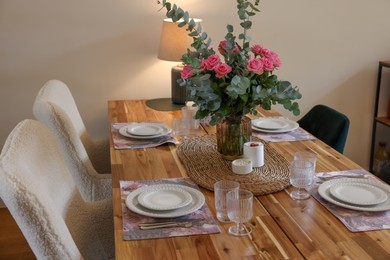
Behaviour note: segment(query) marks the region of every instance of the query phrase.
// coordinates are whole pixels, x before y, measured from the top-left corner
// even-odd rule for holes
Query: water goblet
[[[248,221],[252,218],[253,212],[253,195],[250,191],[242,189],[231,191],[227,193],[227,197],[228,213],[229,219],[230,219],[237,224],[229,228],[229,233],[236,236],[243,236],[248,235],[252,232],[251,228],[244,225],[243,223]]]
[[[291,163],[290,168],[291,172],[290,181],[290,182],[294,188],[294,189],[290,194],[291,198],[299,200],[309,198],[309,193],[304,189],[308,187],[312,184],[313,176],[312,171],[313,163],[309,161],[305,160],[295,160]]]
[[[305,160],[309,161],[313,163],[312,173],[315,174],[316,165],[317,155],[315,153],[307,151],[299,151],[294,154],[294,160]]]

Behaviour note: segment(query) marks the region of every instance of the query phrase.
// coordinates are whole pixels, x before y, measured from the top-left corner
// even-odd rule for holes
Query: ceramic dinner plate
[[[390,210],[390,186],[376,181],[365,179],[339,178],[327,181],[321,184],[318,189],[319,194],[326,200],[334,204],[345,208],[362,211],[376,212],[377,211],[385,211]],[[386,198],[384,201],[382,192],[385,194]],[[360,194],[355,193],[359,190]],[[353,197],[352,192],[356,195]]]
[[[258,131],[268,133],[282,133],[292,131],[298,128],[299,126],[300,125],[296,122],[285,118],[258,118],[252,120],[252,129]]]
[[[132,123],[122,127],[119,129],[119,133],[124,136],[133,138],[142,139],[147,139],[159,137],[166,135],[170,133],[171,133],[171,129],[165,125],[161,123]]]
[[[191,202],[192,198],[191,194],[180,187],[173,185],[153,185],[147,187],[149,188],[138,195],[138,202],[143,206],[150,209],[155,210],[170,210],[177,209],[183,207],[187,205]]]
[[[263,118],[265,119],[255,121],[254,120],[253,125],[257,128],[269,130],[275,130],[284,128],[288,126],[288,123],[282,118]]]
[[[139,195],[151,188],[148,188],[152,186],[145,186],[138,189],[130,193],[127,197],[125,203],[128,208],[132,211],[141,215],[152,217],[161,218],[170,218],[182,216],[189,214],[194,212],[202,207],[205,201],[205,197],[199,190],[186,186],[182,185],[168,184],[164,184],[162,185],[175,186],[188,192],[191,196],[191,202],[187,205],[177,209],[169,210],[155,210],[147,208],[141,205],[138,200]]]
[[[136,123],[138,124],[128,125],[128,126],[126,130],[129,134],[134,135],[145,136],[149,136],[158,135],[162,133],[164,129],[163,129],[161,125],[150,123]]]
[[[351,204],[363,206],[367,206],[379,204],[387,200],[387,194],[381,189],[375,186],[369,184],[363,183],[349,182],[351,183],[343,183],[332,185],[330,188],[330,194],[336,198],[344,202]]]

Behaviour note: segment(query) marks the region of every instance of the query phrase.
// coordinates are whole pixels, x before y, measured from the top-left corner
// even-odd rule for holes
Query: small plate
[[[255,119],[252,119],[252,129],[256,131],[267,133],[283,133],[292,131],[298,128],[299,126],[300,125],[296,122],[285,118],[259,118]],[[284,127],[275,129],[271,129],[261,128],[256,125],[260,125],[266,120],[278,120],[279,123],[274,123],[274,128],[276,125],[283,126],[282,122],[286,124]]]
[[[153,136],[161,134],[164,130],[161,126],[161,125],[149,123],[138,123],[140,124],[136,124],[128,126],[126,130],[128,131],[126,132],[132,135],[143,136]]]
[[[284,128],[288,126],[288,124],[284,119],[278,118],[265,118],[261,120],[257,120],[253,122],[253,125],[257,128],[269,130],[275,130]]]
[[[165,185],[176,186],[188,192],[191,196],[191,202],[187,205],[181,208],[170,210],[162,211],[149,209],[141,205],[138,201],[138,196],[143,192],[148,189],[149,186],[144,186],[135,190],[128,195],[125,202],[126,206],[132,211],[141,215],[158,218],[172,218],[187,215],[196,211],[202,207],[205,202],[205,197],[199,190],[183,185],[167,184]]]
[[[347,203],[334,197],[330,192],[330,187],[337,185],[351,183],[358,183],[367,184],[378,188],[385,192],[388,197],[390,196],[390,186],[377,181],[367,179],[347,178],[340,178],[338,179],[334,179],[327,181],[323,183],[319,186],[318,191],[322,198],[323,198],[327,201],[339,206],[346,208],[360,211],[375,212],[385,211],[390,210],[390,200],[386,199],[383,203],[377,204],[370,206],[364,206]]]
[[[171,129],[165,125],[160,123],[131,123],[129,124],[124,126],[119,129],[119,133],[123,136],[129,137],[137,139],[148,139],[155,138],[167,135],[171,133]],[[146,133],[156,132],[154,133],[156,134],[148,135],[141,135],[136,133],[140,133],[142,129],[148,129]],[[153,129],[152,125],[156,126],[155,127],[153,131]],[[161,131],[156,129],[160,128],[162,130]],[[130,132],[134,132],[137,134],[134,134]],[[156,131],[157,131],[159,132],[157,134]]]
[[[155,210],[168,210],[177,209],[185,206],[189,204],[192,199],[191,195],[180,187],[175,186],[161,185],[152,185],[138,196],[138,202],[143,206],[150,209]]]
[[[350,182],[352,183],[342,183],[334,185],[330,188],[330,194],[336,198],[347,203],[364,206],[368,206],[382,203],[387,200],[387,195],[384,191],[377,187],[368,184],[362,183]]]

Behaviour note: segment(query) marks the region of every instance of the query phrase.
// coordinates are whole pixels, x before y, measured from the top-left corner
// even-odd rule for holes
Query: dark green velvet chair
[[[316,105],[305,115],[298,121],[300,127],[304,129],[319,139],[339,152],[343,153],[348,133],[349,127],[349,121],[348,117],[341,113],[327,106],[323,105]]]

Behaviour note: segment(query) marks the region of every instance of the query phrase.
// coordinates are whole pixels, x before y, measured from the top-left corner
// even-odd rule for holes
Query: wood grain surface
[[[119,150],[114,150],[111,139],[111,158],[113,181],[113,196],[114,212],[116,259],[269,259],[390,259],[390,230],[363,232],[352,233],[334,216],[314,198],[302,201],[293,201],[289,195],[290,187],[283,191],[267,195],[255,197],[253,218],[248,223],[253,230],[251,236],[237,237],[228,234],[228,228],[233,224],[217,222],[223,233],[216,234],[132,241],[123,241],[121,206],[119,180],[141,180],[182,177],[188,176],[176,153],[176,146],[172,144],[160,146],[156,148]],[[357,169],[361,167],[319,140],[309,141],[270,143],[274,148],[288,160],[291,161],[295,152],[306,150],[313,151],[318,155],[317,164],[317,172]],[[161,121],[172,127],[172,118],[180,118],[180,111],[157,111],[147,107],[144,100],[117,100],[108,102],[108,123],[128,122]],[[215,217],[214,193],[202,188],[207,204]],[[195,134],[203,135],[216,132],[214,126],[202,126]],[[276,111],[261,111],[260,116],[273,116],[278,115]]]

